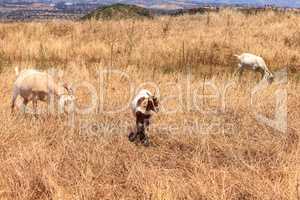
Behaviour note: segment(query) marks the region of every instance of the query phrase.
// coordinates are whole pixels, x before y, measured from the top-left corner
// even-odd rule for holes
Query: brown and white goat
[[[132,142],[136,140],[138,137],[144,146],[149,146],[149,140],[146,131],[150,124],[150,119],[153,113],[154,112],[158,113],[159,107],[159,103],[158,98],[154,95],[152,95],[150,91],[143,89],[138,92],[138,93],[134,98],[131,104],[131,108],[136,119],[136,132],[131,132],[129,136],[129,140]]]

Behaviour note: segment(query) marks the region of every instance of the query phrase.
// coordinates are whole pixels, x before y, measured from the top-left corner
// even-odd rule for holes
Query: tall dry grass
[[[79,22],[59,21],[0,24],[0,62],[1,66],[0,85],[0,199],[216,199],[300,199],[299,154],[299,76],[298,70],[300,55],[299,26],[300,16],[287,13],[281,15],[271,12],[250,16],[227,10],[217,14],[186,16],[170,18],[166,17],[143,21],[103,21]],[[99,114],[95,108],[90,114],[84,115],[76,114],[75,127],[69,127],[67,118],[49,114],[42,114],[38,119],[18,112],[14,115],[10,114],[10,102],[12,85],[15,78],[13,69],[16,65],[22,68],[33,66],[43,69],[54,67],[64,70],[64,79],[75,84],[84,81],[94,85],[97,91],[100,87],[96,71],[100,69],[117,69],[128,75],[135,89],[144,82],[152,82],[158,85],[162,102],[162,112],[154,117],[150,134],[152,145],[148,148],[130,143],[127,139],[127,135],[134,125],[134,120],[129,109],[120,112],[107,114],[103,112],[123,106],[131,99],[127,78],[111,74],[105,77],[105,93],[101,90],[97,95],[104,94],[103,108]],[[201,95],[214,94],[214,90],[203,83],[213,83],[220,91],[232,79],[230,75],[237,65],[232,55],[246,51],[262,55],[272,70],[288,67],[289,82],[280,87],[276,84],[271,85],[257,96],[255,107],[251,106],[250,95],[256,83],[255,75],[248,73],[241,83],[230,86],[226,94],[226,105],[224,109],[219,98],[201,99]],[[281,87],[288,92],[288,130],[284,133],[257,121],[254,110],[273,118],[276,104],[274,94]],[[90,95],[81,87],[76,92],[78,106],[83,109],[91,99]],[[193,106],[191,95],[196,92],[198,99]],[[149,84],[145,85],[153,90],[153,85]],[[178,110],[172,114],[166,110]]]

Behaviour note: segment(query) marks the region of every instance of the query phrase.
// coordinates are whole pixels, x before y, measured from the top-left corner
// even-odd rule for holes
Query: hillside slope
[[[65,2],[78,3],[87,3],[91,2],[106,5],[118,3],[133,4],[138,5],[142,5],[146,7],[152,7],[152,6],[156,7],[162,4],[174,4],[178,6],[182,6],[184,8],[195,6],[203,4],[221,4],[234,5],[238,4],[249,5],[254,6],[273,5],[280,7],[300,7],[300,1],[298,0],[176,0],[140,0],[65,0]],[[15,3],[30,2],[39,2],[56,3],[63,2],[60,0],[0,0],[0,3],[7,2]]]
[[[255,15],[244,15],[231,9],[208,15],[188,15],[176,17],[157,17],[152,20],[129,20],[79,21],[17,22],[0,24],[1,49],[0,56],[0,200],[78,200],[123,199],[180,200],[297,200],[300,195],[300,100],[300,59],[300,15],[289,13],[262,12]],[[43,113],[38,117],[22,114],[21,98],[13,115],[10,106],[13,84],[16,78],[14,68],[23,69],[34,65],[40,69],[60,69],[56,74],[61,80],[71,84],[76,98],[77,114],[69,120],[67,116]],[[129,142],[127,136],[135,127],[135,120],[129,106],[134,93],[142,87],[160,94],[161,110],[152,117],[149,133],[151,144],[149,148]],[[275,72],[284,68],[288,69],[288,84],[284,79],[253,94],[259,75],[246,70],[239,83],[231,74],[237,67],[237,62],[233,55],[249,51],[263,57],[270,69]],[[257,113],[272,120],[277,118],[276,104],[287,112],[282,122],[289,126],[285,133],[276,130],[257,118]],[[46,103],[38,102],[38,108],[47,109]],[[70,122],[74,122],[74,127],[70,127]],[[296,69],[290,71],[290,65]]]
[[[103,19],[119,19],[138,18],[151,18],[150,10],[135,5],[117,4],[113,4],[115,5],[105,6],[100,8],[86,15],[82,18],[83,20],[88,19],[98,19],[96,20]]]

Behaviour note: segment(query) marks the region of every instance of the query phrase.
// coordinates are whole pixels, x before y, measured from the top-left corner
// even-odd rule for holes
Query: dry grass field
[[[300,59],[300,16],[290,13],[283,14],[268,12],[247,16],[231,10],[225,10],[219,13],[174,17],[160,17],[152,20],[88,21],[81,22],[59,21],[21,23],[0,23],[0,199],[6,200],[45,199],[176,199],[222,200],[229,199],[243,200],[250,199],[300,199],[300,157],[299,146],[300,126],[299,75]],[[87,108],[93,98],[86,88],[87,84],[94,86],[100,104],[87,114],[77,113],[71,124],[69,117],[45,113],[36,118],[18,111],[12,116],[10,112],[10,105],[12,86],[15,79],[14,67],[25,68],[34,67],[44,70],[51,68],[64,70],[63,79],[78,86],[75,92],[78,109]],[[150,132],[151,145],[147,148],[139,144],[130,143],[126,137],[135,124],[131,111],[126,106],[132,97],[131,88],[136,90],[140,87],[159,90],[162,110],[153,117]],[[287,69],[289,82],[281,84],[275,83],[256,93],[251,105],[251,93],[254,89],[259,76],[247,71],[238,84],[231,76],[237,64],[233,54],[250,52],[263,56],[272,71]],[[282,132],[258,119],[256,111],[273,119],[279,104],[276,99],[283,96],[287,93],[287,101],[282,104],[287,106],[287,130]],[[109,68],[109,72],[100,77],[98,72]],[[275,99],[276,90],[284,92]],[[215,96],[217,91],[225,95]]]

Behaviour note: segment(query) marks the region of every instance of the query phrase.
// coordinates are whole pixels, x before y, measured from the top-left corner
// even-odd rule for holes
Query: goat
[[[16,100],[19,95],[23,98],[23,104],[24,112],[29,101],[32,101],[34,112],[36,115],[37,111],[37,104],[38,100],[42,101],[46,101],[50,104],[50,99],[54,97],[59,100],[59,107],[61,112],[64,106],[69,102],[73,104],[75,98],[72,94],[72,90],[66,83],[62,85],[58,85],[54,80],[52,76],[45,72],[39,71],[35,69],[27,69],[20,72],[18,68],[15,68],[16,75],[17,77],[14,83],[13,90],[11,105],[12,114],[14,109]]]
[[[150,124],[150,119],[153,113],[154,112],[158,113],[159,109],[159,103],[158,98],[154,95],[151,94],[151,92],[145,89],[141,89],[143,90],[140,90],[131,103],[131,108],[134,115],[136,119],[136,132],[131,132],[128,137],[131,142],[135,141],[138,136],[140,140],[144,146],[149,146],[149,140],[145,130]]]
[[[264,60],[260,57],[250,53],[244,53],[240,55],[233,55],[238,58],[239,61],[238,68],[235,72],[234,75],[235,77],[238,72],[240,78],[243,73],[243,69],[247,69],[260,72],[262,75],[262,79],[266,79],[270,84],[274,80],[274,76],[273,74],[268,68]]]

